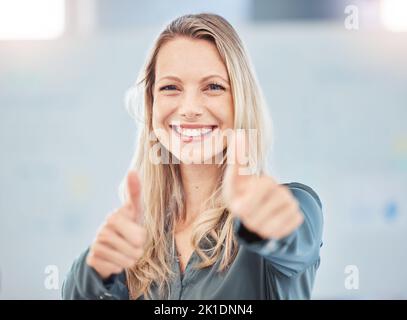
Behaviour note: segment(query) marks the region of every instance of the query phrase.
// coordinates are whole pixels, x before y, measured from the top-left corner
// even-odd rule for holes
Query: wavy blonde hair
[[[158,53],[163,44],[177,37],[188,37],[194,39],[205,39],[216,46],[227,69],[230,81],[234,107],[234,129],[257,129],[258,134],[257,145],[249,156],[257,160],[256,173],[264,172],[266,138],[264,120],[266,110],[263,99],[247,54],[242,42],[233,27],[223,18],[217,14],[201,13],[181,16],[170,22],[158,36],[143,68],[135,87],[141,88],[143,97],[141,105],[142,123],[139,133],[137,148],[130,165],[130,169],[135,169],[139,173],[143,190],[141,197],[144,210],[144,223],[148,236],[144,255],[134,267],[126,269],[126,276],[130,299],[136,299],[143,295],[144,300],[154,298],[152,294],[152,286],[158,287],[159,298],[163,299],[168,298],[171,278],[175,274],[170,266],[173,260],[174,228],[177,222],[185,218],[184,203],[184,195],[179,164],[153,164],[149,159],[149,154],[153,145],[157,143],[150,138],[153,131],[152,123],[153,89],[155,78],[155,67]],[[195,268],[205,268],[219,262],[218,272],[222,272],[227,269],[233,261],[238,251],[238,247],[233,227],[233,220],[222,198],[222,181],[227,162],[223,161],[216,187],[213,193],[202,206],[203,210],[194,221],[192,243],[194,249],[202,260]],[[118,189],[122,202],[126,201],[127,193],[125,178]],[[129,110],[135,115],[133,99],[128,99]]]

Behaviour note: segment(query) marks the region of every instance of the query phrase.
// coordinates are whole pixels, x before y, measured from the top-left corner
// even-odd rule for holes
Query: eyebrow
[[[201,79],[201,82],[203,82],[211,78],[219,78],[223,80],[224,82],[229,83],[229,81],[221,76],[216,74],[212,74],[207,76],[206,76]],[[173,76],[169,75],[171,76],[166,76],[162,77],[157,80],[157,83],[161,81],[166,79],[170,80],[174,80],[180,82],[182,82],[180,78],[175,76]]]

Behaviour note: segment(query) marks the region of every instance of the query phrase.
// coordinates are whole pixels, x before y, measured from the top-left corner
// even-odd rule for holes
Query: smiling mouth
[[[200,141],[204,139],[210,135],[214,130],[218,128],[218,126],[214,125],[170,125],[170,127],[177,136],[180,137],[183,142]]]

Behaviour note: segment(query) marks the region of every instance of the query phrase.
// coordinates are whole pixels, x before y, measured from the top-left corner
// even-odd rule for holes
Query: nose
[[[180,116],[185,119],[188,120],[194,120],[198,119],[202,116],[202,112],[198,112],[191,110],[189,111],[188,111],[180,113]]]
[[[200,118],[203,114],[201,103],[198,98],[193,95],[194,94],[188,94],[190,95],[186,95],[181,104],[178,111],[179,115],[184,119],[189,120],[195,120]]]

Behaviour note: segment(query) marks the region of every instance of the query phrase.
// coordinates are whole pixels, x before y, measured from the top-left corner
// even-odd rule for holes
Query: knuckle
[[[136,264],[138,261],[140,257],[138,253],[137,252],[133,255],[132,260],[132,265]]]
[[[109,215],[106,220],[106,225],[109,227],[114,227],[116,225],[117,221],[117,213],[113,213]]]
[[[275,182],[270,179],[266,179],[265,182],[266,180],[266,185],[267,185],[269,189],[273,191],[274,189],[278,188],[279,185],[275,183]]]
[[[127,268],[131,267],[135,265],[138,259],[135,257],[131,257],[129,260],[128,265],[126,266]]]
[[[265,228],[263,228],[259,230],[258,233],[263,239],[266,239],[271,237],[272,236],[272,232],[269,232],[271,231]]]
[[[125,203],[121,209],[122,213],[123,211],[126,212],[132,212],[134,209],[133,205],[130,203],[126,203],[126,205]]]
[[[91,253],[87,256],[86,263],[91,266],[95,265],[95,258],[93,254]]]
[[[133,250],[131,254],[130,260],[131,259],[133,264],[137,262],[138,258],[138,255],[136,250]]]
[[[106,228],[102,228],[104,229],[101,229],[99,233],[98,233],[96,237],[96,241],[100,242],[104,242],[108,241],[109,237],[110,239],[109,234],[110,234],[108,230]]]
[[[298,214],[297,217],[297,222],[298,224],[302,224],[304,221],[304,215],[302,214]]]
[[[132,235],[132,236],[130,240],[130,245],[133,246],[138,247],[143,246],[146,240],[147,234],[147,232],[143,229],[145,228],[137,228]]]
[[[141,233],[136,233],[135,235],[134,233],[133,241],[133,245],[137,247],[141,247],[144,243],[143,241],[143,237]]]
[[[299,207],[297,201],[292,201],[290,204],[289,209],[292,211],[298,211],[299,209]]]
[[[140,235],[141,243],[144,244],[146,242],[147,238],[147,230],[144,228],[143,227],[140,231]]]
[[[104,234],[100,233],[98,233],[95,240],[97,242],[104,242],[104,238],[105,238]]]
[[[251,220],[247,218],[250,214],[249,210],[247,210],[246,205],[244,203],[240,203],[235,209],[235,212],[238,217],[240,217],[241,220]]]
[[[96,243],[93,247],[92,251],[92,255],[95,257],[100,257],[102,255],[103,251],[102,247],[101,247]]]
[[[118,274],[122,272],[124,268],[120,267],[115,267],[113,271],[114,274]]]
[[[144,252],[144,249],[140,249],[136,251],[136,258],[139,259],[143,256]]]
[[[293,200],[294,205],[297,210],[300,210],[300,205],[298,200],[294,199]]]
[[[136,260],[137,259],[126,259],[125,264],[124,262],[124,266],[125,268],[129,268],[131,267],[135,264]]]
[[[242,221],[245,228],[246,227],[248,230],[254,232],[252,231],[257,231],[254,224],[253,223],[250,219],[245,220],[244,223],[242,219]]]
[[[289,201],[293,198],[292,197],[289,190],[285,190],[281,193],[283,198],[285,201]]]
[[[144,253],[144,249],[140,248],[138,248],[138,249],[134,251],[133,258],[134,259],[133,264],[136,264],[143,255]]]

